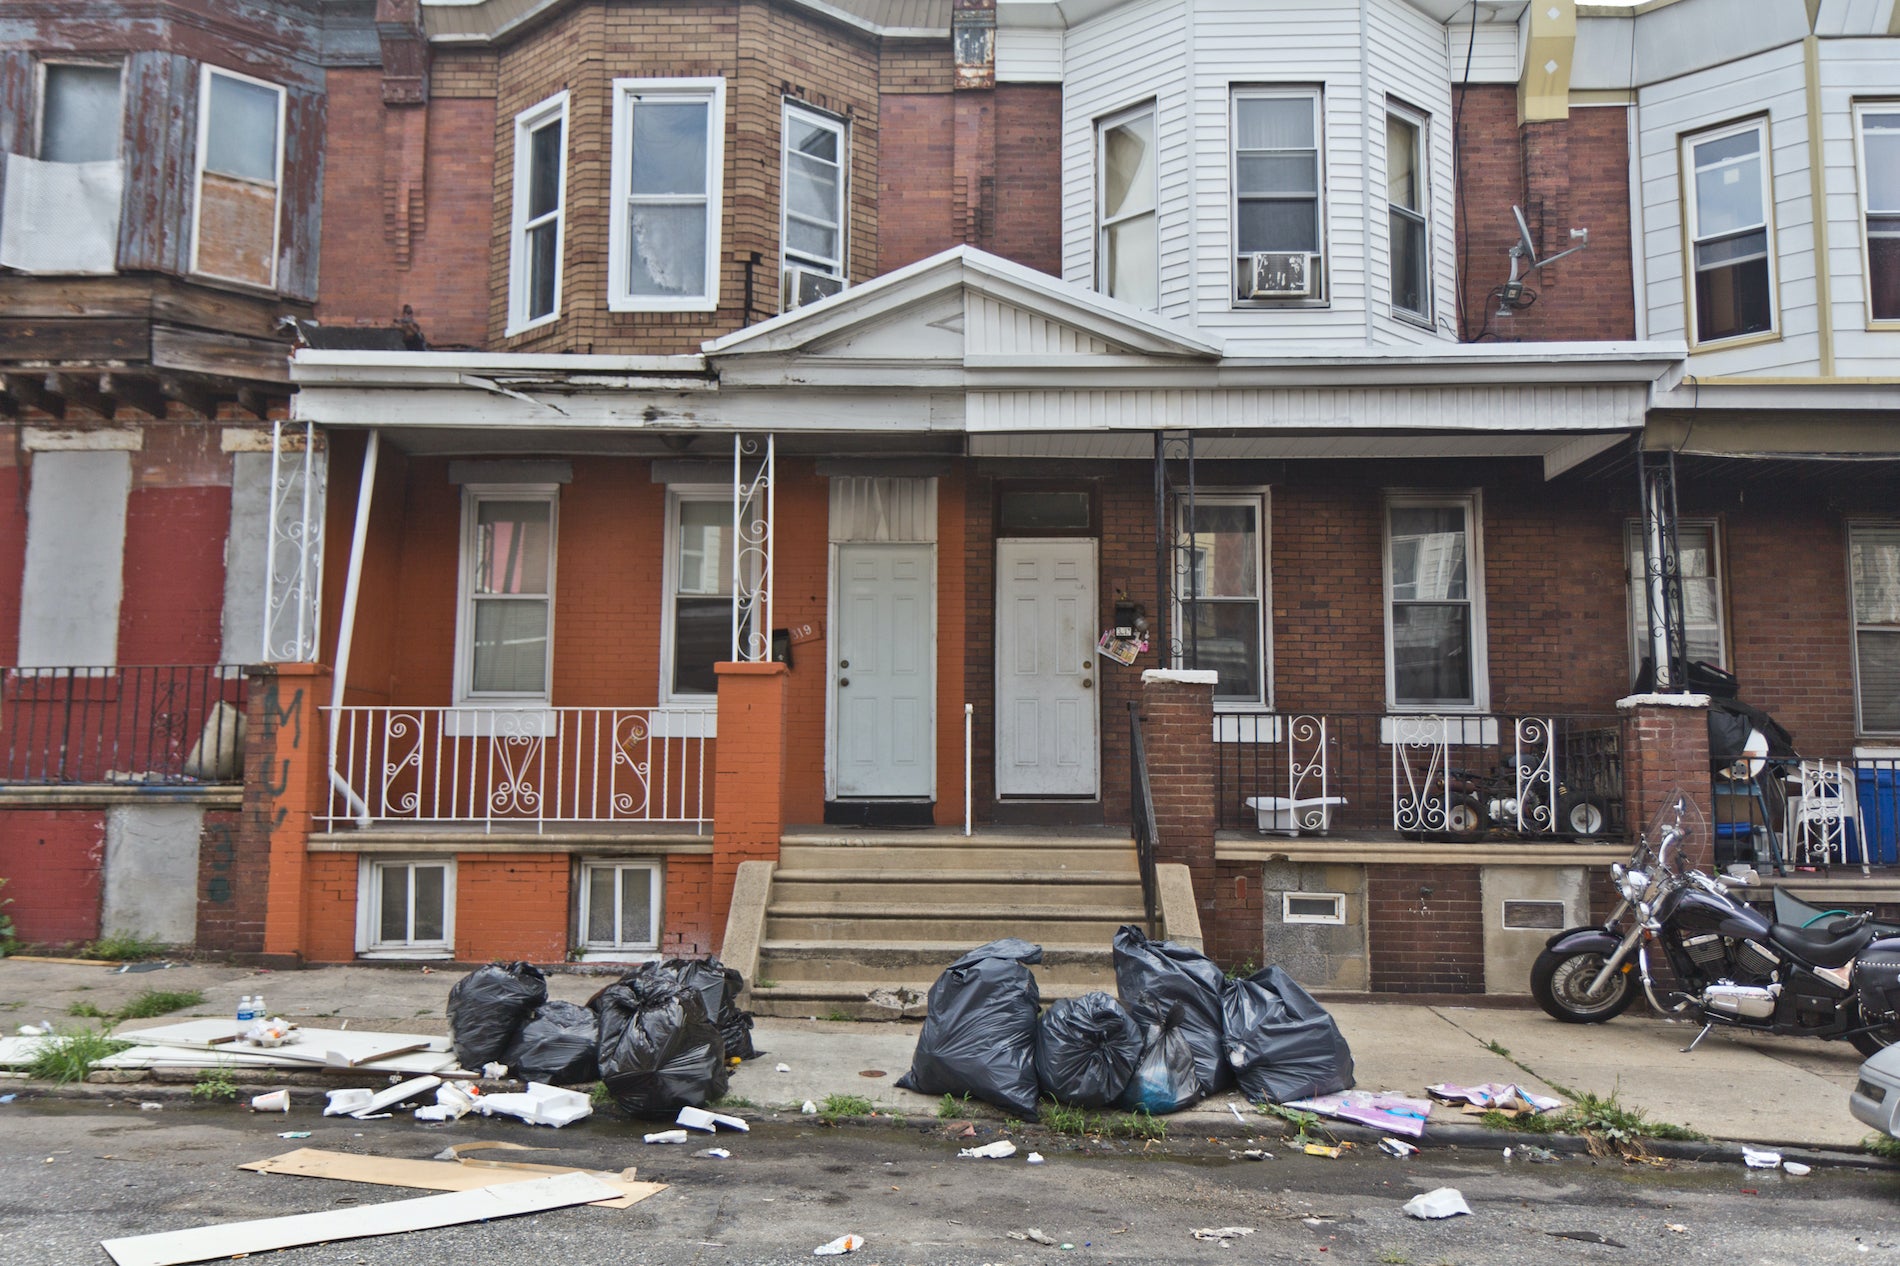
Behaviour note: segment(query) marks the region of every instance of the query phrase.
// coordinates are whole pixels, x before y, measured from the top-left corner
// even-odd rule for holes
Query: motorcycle
[[[1874,923],[1867,913],[1846,915],[1780,899],[1775,920],[1742,903],[1727,889],[1741,881],[1725,875],[1715,879],[1682,865],[1681,851],[1698,814],[1679,792],[1640,841],[1628,862],[1610,867],[1621,900],[1602,926],[1574,928],[1552,936],[1532,967],[1531,991],[1546,1014],[1568,1023],[1606,1023],[1633,1004],[1638,983],[1652,1008],[1665,1016],[1691,1016],[1704,1026],[1687,1050],[1715,1027],[1848,1041],[1866,1055],[1900,1042],[1900,927]],[[1659,947],[1677,985],[1661,998],[1649,955],[1651,945]]]

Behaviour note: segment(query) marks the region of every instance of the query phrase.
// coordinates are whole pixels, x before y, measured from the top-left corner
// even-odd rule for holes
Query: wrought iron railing
[[[1158,935],[1158,902],[1155,854],[1159,835],[1137,701],[1129,701],[1131,775],[1130,779],[1132,828],[1135,839],[1142,887],[1146,932],[1151,939]]]
[[[336,780],[322,823],[418,823],[544,829],[550,825],[635,822],[705,827],[711,822],[709,745],[717,710],[584,707],[514,709],[471,707],[356,706],[337,709]]]
[[[186,785],[239,782],[242,776],[246,680],[240,668],[232,665],[191,665],[187,666],[11,667],[0,669],[0,785]]]
[[[1496,833],[1525,838],[1620,838],[1624,832],[1622,801],[1622,718],[1609,715],[1519,717],[1490,714],[1422,715],[1417,714],[1222,712],[1214,720],[1220,826],[1289,835],[1353,832],[1449,839],[1475,839]]]

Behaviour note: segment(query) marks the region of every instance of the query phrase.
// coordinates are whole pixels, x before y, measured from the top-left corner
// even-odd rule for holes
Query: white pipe
[[[331,786],[340,792],[355,811],[358,828],[368,828],[372,823],[368,805],[337,771],[337,746],[360,587],[360,578],[379,455],[380,431],[372,428],[369,433],[360,483],[335,661],[329,723],[329,778]]]
[[[277,493],[281,471],[283,440],[283,421],[274,420],[270,481],[266,499],[267,504],[265,581],[263,599],[263,618],[260,641],[260,662],[269,662],[274,658],[271,646],[272,618],[271,589],[274,582],[277,544],[277,518],[278,512]],[[303,647],[300,642],[298,651],[301,655]],[[306,514],[305,525],[307,530],[308,518]]]
[[[964,834],[967,838],[972,834],[972,810],[973,792],[972,753],[973,705],[967,702],[964,706],[964,772],[965,776],[964,797]]]

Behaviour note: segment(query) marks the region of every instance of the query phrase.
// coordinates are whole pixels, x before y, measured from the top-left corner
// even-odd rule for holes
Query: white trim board
[[[309,1244],[386,1235],[491,1220],[612,1199],[624,1194],[586,1174],[577,1172],[524,1182],[516,1182],[421,1198],[107,1240],[100,1244],[119,1266],[173,1266]]]

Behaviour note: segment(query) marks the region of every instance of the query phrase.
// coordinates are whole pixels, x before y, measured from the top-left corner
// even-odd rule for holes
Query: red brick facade
[[[1370,982],[1373,993],[1481,993],[1484,989],[1483,900],[1478,866],[1418,865],[1367,867],[1367,921],[1370,943]]]

